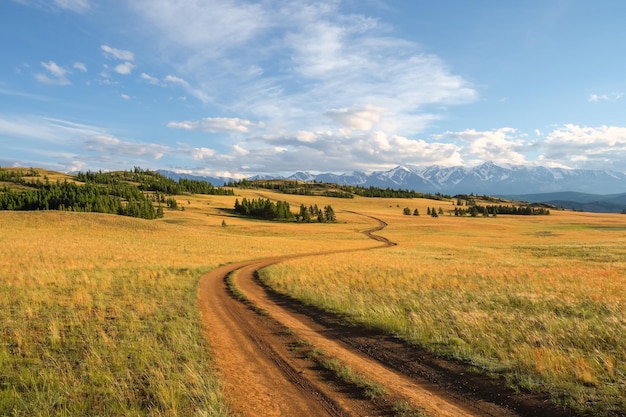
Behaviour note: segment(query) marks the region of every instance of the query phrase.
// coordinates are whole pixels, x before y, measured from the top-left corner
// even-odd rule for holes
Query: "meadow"
[[[0,212],[0,312],[0,415],[5,416],[226,416],[230,413],[221,392],[219,373],[212,364],[210,347],[205,339],[197,305],[197,282],[210,269],[229,262],[292,253],[315,252],[321,244],[335,247],[372,246],[371,242],[346,227],[323,227],[319,225],[274,224],[237,218],[222,209],[232,209],[235,197],[190,196],[179,202],[186,210],[168,210],[164,219],[153,221],[105,214],[45,211],[37,212]],[[296,234],[307,226],[306,237]]]
[[[275,288],[302,300],[345,315],[362,324],[386,330],[434,352],[466,362],[480,372],[505,376],[514,387],[551,393],[554,399],[577,409],[603,416],[626,411],[626,216],[554,211],[550,216],[453,217],[447,213],[455,208],[450,201],[357,198],[343,199],[275,194],[269,191],[237,190],[237,196],[177,196],[180,210],[166,210],[164,219],[146,220],[104,214],[61,212],[0,212],[0,312],[0,415],[17,416],[77,415],[227,416],[230,412],[221,392],[219,372],[212,364],[210,347],[204,337],[197,305],[197,281],[206,271],[230,262],[288,254],[305,254],[380,246],[359,232],[376,225],[372,219],[352,212],[379,217],[390,225],[378,233],[399,244],[393,248],[293,259],[263,270],[263,278]],[[333,205],[339,221],[335,224],[301,224],[243,219],[232,214],[235,197],[286,199],[294,210],[301,204]],[[435,218],[425,215],[428,207],[442,207],[445,214]],[[402,216],[403,207],[418,208],[421,216]]]
[[[549,216],[503,216],[484,218],[455,218],[446,214],[437,218],[399,215],[397,205],[385,207],[380,204],[376,207],[364,205],[361,211],[386,220],[390,225],[380,234],[399,244],[395,247],[381,250],[317,257],[315,261],[296,259],[266,268],[262,277],[269,285],[302,301],[346,316],[356,323],[386,331],[439,355],[457,359],[472,366],[476,372],[505,377],[510,385],[521,390],[550,393],[554,401],[576,410],[594,415],[622,415],[626,410],[626,232],[626,218],[622,215],[607,215],[555,211]],[[401,207],[425,203],[404,201]]]

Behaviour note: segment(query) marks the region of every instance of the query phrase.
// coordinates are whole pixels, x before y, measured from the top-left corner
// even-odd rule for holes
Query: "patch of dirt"
[[[571,415],[548,402],[546,397],[516,393],[504,385],[503,381],[490,379],[470,372],[461,364],[435,357],[387,335],[346,324],[343,319],[312,307],[305,306],[262,285],[258,280],[257,270],[293,257],[286,257],[243,262],[221,267],[204,276],[199,283],[199,306],[215,360],[225,383],[225,393],[234,414],[245,416],[386,416],[401,415],[396,408],[398,404],[407,404],[429,416],[510,416],[563,417]],[[354,371],[386,389],[387,393],[370,400],[355,386],[342,382],[308,357],[313,350],[340,361]],[[238,302],[228,290],[225,280],[230,273],[236,286],[245,296],[248,301]],[[395,244],[373,233],[387,226],[383,221],[373,218],[379,225],[363,233],[382,243],[382,247]]]

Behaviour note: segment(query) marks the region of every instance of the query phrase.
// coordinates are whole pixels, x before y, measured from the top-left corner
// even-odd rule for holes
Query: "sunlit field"
[[[400,215],[397,206],[383,207],[379,202],[377,206],[363,205],[362,210],[386,220],[390,227],[379,233],[400,244],[394,248],[320,257],[314,260],[298,259],[269,267],[262,275],[271,285],[308,303],[350,316],[356,321],[388,331],[439,354],[464,360],[481,372],[504,375],[512,386],[533,391],[549,391],[557,402],[599,415],[625,412],[626,403],[626,216],[554,211],[550,216],[503,216],[484,218],[455,218],[446,212],[452,208],[442,204],[446,214],[437,218]],[[422,203],[406,201],[399,204],[413,208]],[[426,202],[439,208],[438,202]]]
[[[351,316],[357,321],[389,331],[441,355],[461,359],[482,372],[504,375],[517,388],[551,392],[557,401],[601,415],[626,410],[626,216],[553,211],[551,216],[452,217],[454,207],[450,201],[392,199],[344,199],[276,194],[266,190],[237,190],[237,196],[176,196],[180,210],[166,210],[164,218],[152,221],[102,214],[62,212],[0,212],[0,302],[0,415],[30,416],[59,415],[140,416],[228,415],[197,307],[197,282],[204,272],[226,263],[286,254],[307,254],[382,246],[360,233],[378,224],[367,215],[383,219],[389,227],[378,233],[398,243],[398,247],[294,259],[266,269],[263,277],[276,288],[310,303]],[[332,205],[337,215],[337,224],[303,224],[260,221],[236,217],[232,210],[236,197],[286,199],[295,213],[300,204]],[[404,207],[418,208],[421,216],[403,216]],[[432,206],[445,212],[436,219],[425,214]]]
[[[220,392],[219,376],[212,367],[210,349],[205,340],[197,306],[197,282],[204,272],[224,263],[284,254],[317,252],[322,248],[372,247],[372,242],[353,230],[354,225],[304,225],[271,223],[235,218],[230,213],[235,197],[194,196],[178,200],[185,210],[167,211],[164,219],[151,221],[111,215],[63,212],[0,212],[0,235],[4,243],[0,250],[0,415],[31,416],[122,416],[229,415]]]

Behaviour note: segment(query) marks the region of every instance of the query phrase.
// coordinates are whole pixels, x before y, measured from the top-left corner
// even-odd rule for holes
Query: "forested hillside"
[[[163,217],[163,207],[176,208],[176,201],[172,196],[188,193],[201,194],[234,195],[232,189],[217,187],[205,182],[182,179],[176,182],[155,172],[136,167],[131,171],[124,171],[108,173],[98,172],[79,173],[62,180],[52,181],[46,176],[33,169],[28,170],[0,169],[0,210],[59,210],[108,213],[148,219]]]

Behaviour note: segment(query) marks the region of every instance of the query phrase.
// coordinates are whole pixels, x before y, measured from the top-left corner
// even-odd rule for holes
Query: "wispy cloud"
[[[78,70],[82,72],[87,72],[87,68],[85,64],[81,62],[75,62],[72,66],[73,68]]]
[[[34,77],[40,82],[46,84],[58,85],[62,86],[72,84],[67,77],[68,70],[58,65],[53,61],[47,62],[41,62],[41,65],[47,70],[47,74],[37,73]]]
[[[228,132],[234,132],[245,133],[249,132],[251,128],[264,127],[264,123],[255,123],[248,120],[236,118],[206,118],[199,121],[184,121],[180,122],[172,121],[167,124],[167,127],[177,129],[204,131],[213,133]]]
[[[588,97],[588,101],[593,103],[603,101],[615,101],[619,100],[623,97],[624,93],[618,92],[612,92],[614,93],[604,94],[590,94]]]
[[[133,155],[134,156],[146,156],[157,160],[162,158],[167,151],[171,150],[168,146],[156,144],[137,143],[129,141],[125,141],[110,135],[103,134],[93,136],[84,140],[83,145],[86,150],[110,155],[123,156]]]
[[[106,58],[119,60],[126,61],[134,61],[134,53],[130,51],[113,48],[107,45],[101,45],[101,49],[103,52]]]
[[[63,9],[72,11],[78,13],[82,13],[86,12],[91,9],[91,4],[90,0],[19,0],[13,0],[14,2],[22,4],[27,6],[39,8],[44,9]]]

